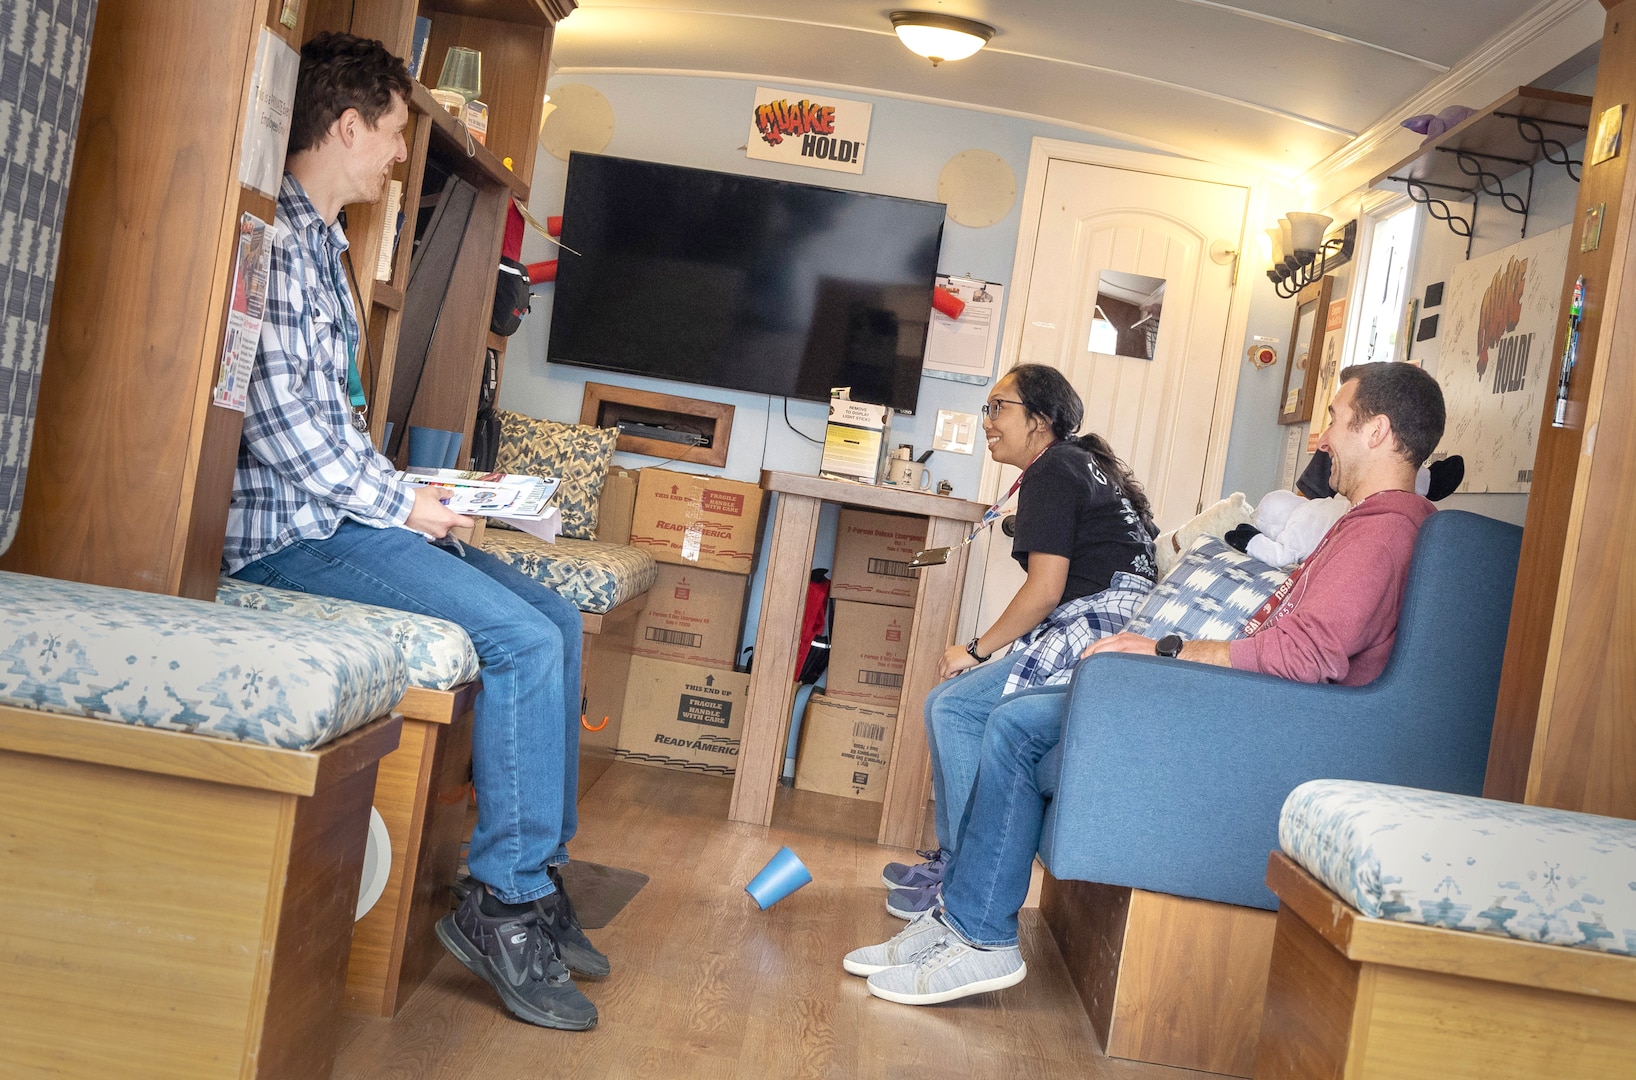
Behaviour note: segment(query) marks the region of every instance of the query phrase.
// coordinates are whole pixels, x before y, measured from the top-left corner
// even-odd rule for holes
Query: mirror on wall
[[[1093,352],[1152,361],[1156,350],[1166,284],[1165,279],[1104,269],[1100,275],[1088,349]]]

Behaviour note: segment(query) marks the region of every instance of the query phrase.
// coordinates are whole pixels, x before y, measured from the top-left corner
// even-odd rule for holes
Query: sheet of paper
[[[1282,453],[1279,475],[1281,488],[1288,490],[1294,490],[1301,458],[1301,450],[1305,440],[1305,431],[1300,425],[1289,425],[1285,430],[1285,441]]]
[[[403,481],[418,486],[433,486],[448,489],[451,493],[443,502],[451,509],[460,514],[506,518],[542,520],[556,511],[549,503],[560,484],[560,478],[448,469],[413,468],[397,474]]]
[[[267,295],[271,245],[267,241],[267,224],[247,212],[241,216],[232,298],[228,314],[217,385],[213,393],[213,401],[219,406],[245,412],[247,387],[252,374]]]
[[[246,106],[240,176],[240,183],[270,198],[276,198],[280,187],[291,122],[291,112],[299,65],[299,54],[264,26],[259,35],[254,73]]]
[[[986,383],[992,375],[999,341],[1000,319],[1004,287],[998,284],[938,274],[935,282],[966,303],[959,319],[952,319],[933,309],[924,356],[924,375],[980,384]]]

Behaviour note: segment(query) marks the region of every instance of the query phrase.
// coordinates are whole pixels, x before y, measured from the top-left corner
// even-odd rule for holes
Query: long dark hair
[[[1105,438],[1095,432],[1075,436],[1084,417],[1083,401],[1060,370],[1041,364],[1022,364],[1011,369],[1006,375],[1014,384],[1017,396],[1029,412],[1047,421],[1057,439],[1071,442],[1088,452],[1101,470],[1124,493],[1150,534],[1154,533],[1151,503],[1131,470],[1116,454]]]

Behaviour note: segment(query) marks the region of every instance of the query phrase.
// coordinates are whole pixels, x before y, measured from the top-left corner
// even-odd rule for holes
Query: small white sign
[[[276,199],[280,189],[299,65],[299,54],[280,38],[263,27],[259,35],[255,68],[246,105],[240,183],[270,198]]]
[[[818,94],[807,96],[782,90],[759,87],[756,91],[746,151],[747,157],[857,174],[862,172],[873,105]]]

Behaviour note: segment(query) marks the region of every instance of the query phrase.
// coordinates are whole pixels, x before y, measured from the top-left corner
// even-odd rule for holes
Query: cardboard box
[[[909,645],[913,609],[896,606],[838,600],[835,605],[826,693],[831,698],[872,705],[895,712],[899,704]]]
[[[655,583],[648,591],[638,614],[632,649],[639,655],[722,668],[734,667],[743,621],[748,578],[737,574],[661,563]]]
[[[855,703],[838,701],[814,692],[805,711],[794,782],[797,788],[881,803],[896,725],[896,713]]]
[[[875,485],[881,473],[890,436],[890,408],[842,399],[831,399],[829,417],[820,469],[820,476]]]
[[[640,469],[629,544],[649,551],[658,561],[746,575],[752,573],[764,492],[755,484],[652,468]]]
[[[597,539],[602,542],[624,545],[629,543],[639,472],[621,467],[610,467],[599,499],[597,531]]]
[[[844,509],[840,512],[834,561],[831,594],[835,599],[913,607],[918,590],[918,572],[907,567],[913,555],[924,547],[928,525],[922,517]]]
[[[632,658],[616,756],[622,759],[684,771],[726,776],[735,773],[750,675],[743,673],[637,656]]]

